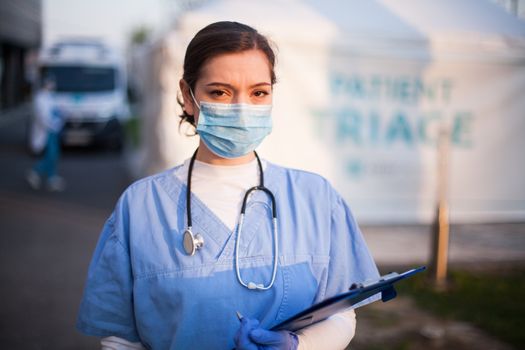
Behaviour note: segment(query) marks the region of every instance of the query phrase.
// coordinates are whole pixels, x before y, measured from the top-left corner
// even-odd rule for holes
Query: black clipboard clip
[[[354,283],[350,286],[349,291],[355,291],[372,285],[381,282],[389,281],[401,275],[395,272],[391,272],[381,277],[376,281],[366,283]],[[381,291],[381,298],[384,303],[392,299],[393,299],[397,296],[397,292],[392,284],[389,288],[388,286]],[[426,269],[423,266],[422,269]],[[419,269],[414,269],[417,270]]]

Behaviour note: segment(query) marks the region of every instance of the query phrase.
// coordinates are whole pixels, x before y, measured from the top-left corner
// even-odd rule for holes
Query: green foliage
[[[125,122],[124,126],[127,140],[129,140],[130,145],[134,148],[138,148],[140,144],[140,121],[138,117],[133,115],[130,119]]]
[[[151,34],[151,29],[145,26],[141,26],[136,28],[131,32],[130,37],[130,43],[139,45],[145,43],[149,38]]]
[[[449,285],[446,291],[439,292],[434,290],[428,280],[428,276],[418,276],[399,284],[398,288],[400,293],[410,294],[416,301],[418,305],[442,317],[463,320],[474,324],[495,336],[519,348],[525,344],[525,316],[525,303],[523,299],[525,295],[525,268],[517,268],[506,271],[477,272],[457,271],[451,271],[449,275]]]

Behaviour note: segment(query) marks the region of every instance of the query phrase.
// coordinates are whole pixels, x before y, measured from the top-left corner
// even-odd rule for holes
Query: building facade
[[[36,50],[40,47],[42,39],[42,0],[0,0],[0,109],[5,109],[14,107],[27,99],[31,89],[32,73],[31,63],[32,59],[36,58]]]

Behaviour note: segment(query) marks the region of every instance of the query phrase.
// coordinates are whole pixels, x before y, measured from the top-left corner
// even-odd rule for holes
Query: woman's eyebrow
[[[218,86],[225,87],[233,89],[234,88],[231,84],[219,82],[212,82],[205,85],[208,86]]]
[[[208,86],[219,86],[228,88],[233,89],[235,89],[233,85],[227,83],[219,82],[212,82],[205,85]],[[265,82],[260,82],[250,86],[250,88],[253,88],[263,86],[271,86],[271,83]]]
[[[259,82],[261,83],[257,83],[249,87],[252,88],[263,86],[270,86],[271,88],[271,83],[265,82]]]

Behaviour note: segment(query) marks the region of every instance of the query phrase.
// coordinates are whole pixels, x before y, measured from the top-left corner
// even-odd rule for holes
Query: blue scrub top
[[[315,174],[281,167],[268,163],[265,172],[265,184],[275,195],[277,206],[279,250],[278,269],[274,286],[268,291],[248,290],[237,282],[233,262],[236,236],[193,194],[191,199],[193,232],[203,235],[206,244],[193,256],[186,255],[183,249],[183,233],[187,226],[186,213],[186,185],[175,176],[174,169],[137,181],[124,192],[103,229],[90,266],[76,327],[85,334],[102,337],[117,336],[135,342],[139,341],[151,349],[231,349],[234,345],[233,337],[239,326],[236,311],[251,318],[259,319],[263,327],[269,328],[313,304],[333,295],[347,291],[352,283],[378,278],[378,271],[349,207],[325,179]],[[264,192],[257,191],[251,198],[247,207],[239,251],[239,264],[244,281],[267,284],[271,278],[273,259],[271,203]]]

